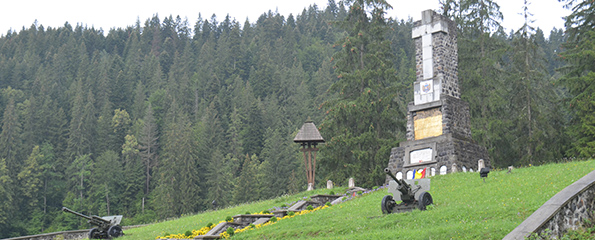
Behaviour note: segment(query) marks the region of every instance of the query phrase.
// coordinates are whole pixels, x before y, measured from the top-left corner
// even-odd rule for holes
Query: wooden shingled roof
[[[302,127],[294,139],[294,142],[300,143],[303,142],[325,142],[314,123],[310,120],[309,120],[304,123]]]

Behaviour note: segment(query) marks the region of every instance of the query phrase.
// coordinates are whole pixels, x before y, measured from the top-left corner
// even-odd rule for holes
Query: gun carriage
[[[122,215],[99,217],[94,215],[90,216],[85,215],[67,208],[63,206],[62,211],[67,212],[88,220],[87,222],[95,226],[96,226],[89,231],[88,238],[91,239],[104,239],[115,238],[123,235],[122,227],[119,225],[122,219]]]
[[[425,210],[427,206],[433,204],[433,199],[429,192],[430,188],[430,179],[409,179],[405,180],[396,178],[387,167],[383,171],[394,180],[389,180],[388,192],[393,195],[386,195],[382,200],[381,205],[381,209],[384,214],[406,212],[414,209]]]

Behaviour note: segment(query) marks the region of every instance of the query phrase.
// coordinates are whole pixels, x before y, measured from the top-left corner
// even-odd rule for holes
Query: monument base
[[[479,171],[478,166],[478,160],[483,159],[486,167],[490,167],[489,157],[486,148],[475,143],[467,139],[463,139],[455,137],[451,134],[446,134],[435,137],[427,138],[420,140],[414,140],[401,142],[399,146],[392,149],[388,167],[395,175],[400,176],[405,179],[412,177],[407,177],[407,172],[426,168],[426,176],[462,171]],[[389,179],[387,176],[387,183]]]

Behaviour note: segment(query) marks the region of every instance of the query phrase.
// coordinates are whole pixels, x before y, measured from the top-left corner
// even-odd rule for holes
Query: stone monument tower
[[[412,34],[416,49],[416,80],[414,86],[414,101],[408,104],[407,125],[407,141],[401,142],[400,146],[392,149],[388,167],[397,177],[412,178],[422,170],[426,176],[450,172],[478,170],[478,160],[482,159],[486,166],[490,166],[489,160],[486,148],[476,144],[471,137],[469,104],[461,100],[458,79],[458,57],[456,24],[449,19],[430,10],[422,11],[422,20],[415,22]]]

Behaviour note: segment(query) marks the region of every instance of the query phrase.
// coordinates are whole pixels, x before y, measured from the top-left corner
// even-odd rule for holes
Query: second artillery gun
[[[388,192],[394,196],[386,195],[382,200],[381,205],[381,209],[384,214],[404,212],[407,211],[412,211],[413,209],[426,210],[426,206],[433,204],[433,199],[429,192],[430,188],[430,179],[409,179],[405,180],[396,178],[387,167],[383,171],[394,180],[389,180]]]
[[[122,215],[99,217],[94,215],[90,216],[85,215],[67,208],[63,206],[62,211],[70,213],[88,220],[87,222],[97,227],[90,229],[88,236],[89,239],[104,239],[115,238],[123,235],[122,227],[119,225],[122,219]]]

